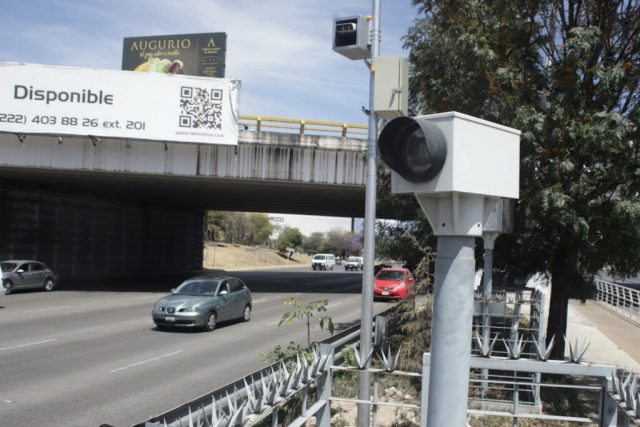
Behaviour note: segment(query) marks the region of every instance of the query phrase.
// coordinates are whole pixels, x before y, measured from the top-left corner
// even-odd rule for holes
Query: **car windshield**
[[[348,260],[350,262],[357,262],[358,260],[358,258],[356,257],[349,257]]]
[[[195,281],[189,281],[182,284],[175,290],[174,294],[181,295],[214,295],[216,290],[218,286],[218,281],[211,281],[197,280]]]
[[[12,272],[17,266],[17,264],[15,263],[7,262],[4,262],[0,263],[0,268],[2,271],[3,272]]]
[[[376,276],[376,280],[382,280],[387,281],[396,280],[400,280],[404,279],[404,273],[403,271],[393,270],[383,270],[379,272],[380,273]]]
[[[323,255],[315,255],[313,258],[313,260],[317,260],[321,261],[326,259],[327,258]]]

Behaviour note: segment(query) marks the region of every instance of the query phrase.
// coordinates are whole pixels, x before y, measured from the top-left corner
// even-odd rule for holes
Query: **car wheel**
[[[55,284],[53,280],[49,278],[50,279],[45,280],[44,285],[44,290],[47,291],[52,291],[55,285]]]
[[[216,326],[216,322],[217,318],[216,313],[212,311],[208,313],[205,322],[203,329],[206,331],[212,331],[214,330]]]
[[[2,282],[5,289],[5,295],[7,295],[11,294],[13,289],[13,285],[12,282],[7,280],[7,281]]]
[[[314,265],[313,264],[312,268],[315,272],[316,269],[316,266]]]
[[[247,322],[250,321],[251,317],[251,308],[249,304],[247,304],[244,309],[243,311],[242,320],[243,322]]]

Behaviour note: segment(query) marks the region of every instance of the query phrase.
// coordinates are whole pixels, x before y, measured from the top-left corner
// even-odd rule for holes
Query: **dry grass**
[[[311,257],[306,255],[297,253],[289,260],[280,256],[274,249],[252,247],[240,245],[220,244],[214,246],[207,244],[204,249],[204,268],[215,269],[233,270],[255,268],[283,267],[292,266],[311,266]]]

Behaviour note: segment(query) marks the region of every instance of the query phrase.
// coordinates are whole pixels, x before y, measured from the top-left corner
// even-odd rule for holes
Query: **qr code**
[[[223,91],[219,89],[206,89],[194,87],[186,87],[182,86],[180,94],[180,108],[179,127],[206,129],[214,129],[218,130],[222,129],[222,103]]]

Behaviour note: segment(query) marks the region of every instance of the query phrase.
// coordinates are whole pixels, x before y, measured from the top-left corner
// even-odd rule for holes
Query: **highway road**
[[[162,278],[124,279],[98,282],[84,281],[67,284],[52,292],[29,292],[17,293],[0,298],[0,426],[5,427],[59,426],[64,427],[96,427],[103,423],[119,427],[130,426],[215,389],[265,365],[259,354],[273,349],[276,344],[286,345],[292,340],[302,344],[306,341],[304,321],[278,327],[278,322],[287,308],[281,301],[295,295],[308,302],[324,298],[330,300],[328,313],[338,326],[359,320],[361,274],[353,272],[314,272],[306,269],[247,271],[226,273],[243,279],[252,290],[254,303],[251,322],[220,324],[214,332],[156,330],[150,316],[152,304],[189,275],[177,275]],[[320,340],[330,336],[315,326],[312,340]],[[384,311],[390,304],[375,302],[374,313]]]

